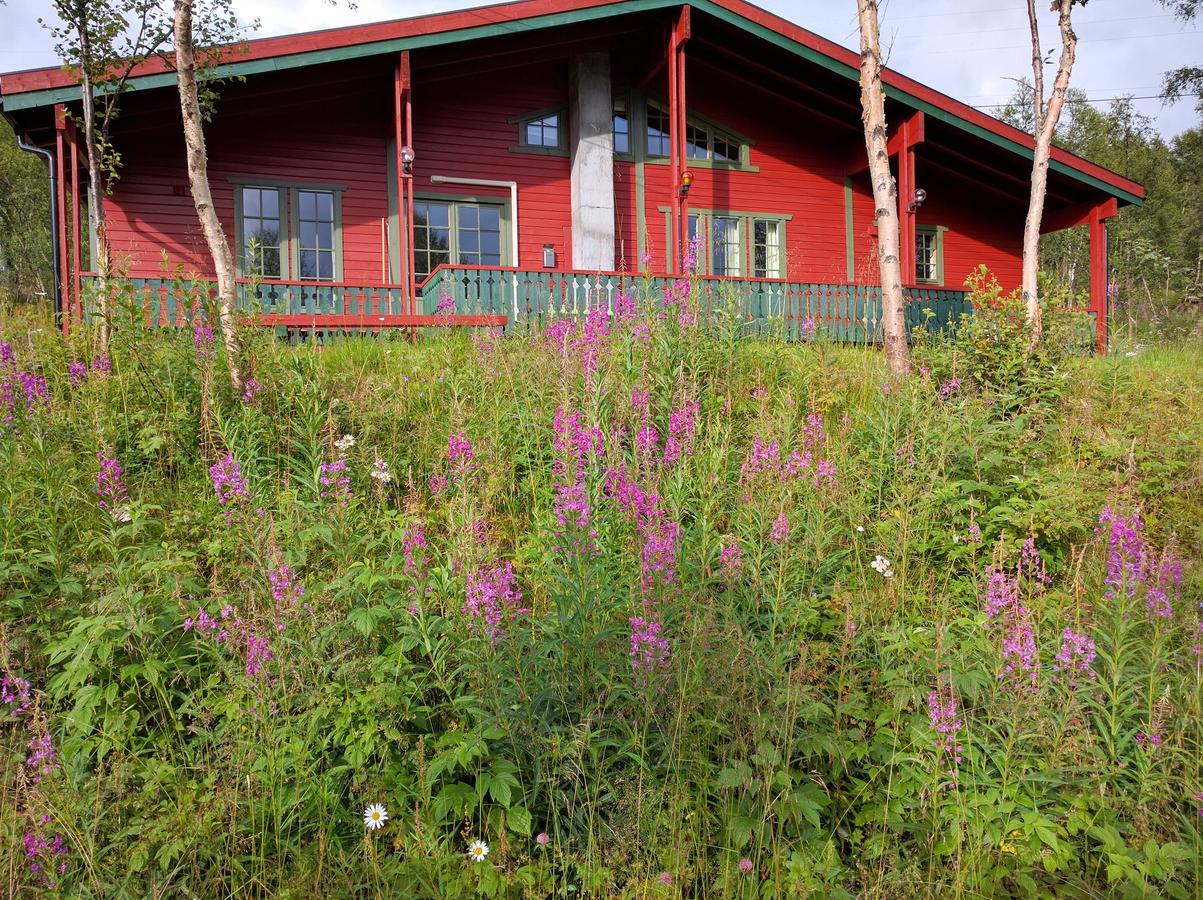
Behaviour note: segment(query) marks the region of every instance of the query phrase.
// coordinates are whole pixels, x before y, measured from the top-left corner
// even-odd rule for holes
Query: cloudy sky
[[[881,31],[891,67],[990,113],[1008,98],[1013,87],[1011,79],[1031,72],[1025,0],[884,0]],[[1127,94],[1135,95],[1137,105],[1168,138],[1198,123],[1193,103],[1188,99],[1166,108],[1156,96],[1164,70],[1186,64],[1203,65],[1203,33],[1199,22],[1183,26],[1156,0],[1095,0],[1075,11],[1075,29],[1079,36],[1078,59],[1071,82],[1097,101]],[[342,0],[333,6],[328,0],[233,0],[236,11],[247,20],[260,19],[262,36],[415,15],[482,4],[452,0],[359,0],[354,11]],[[53,15],[47,0],[9,0],[0,7],[0,72],[57,64],[49,39],[36,20]],[[851,47],[857,46],[855,0],[760,0],[760,5],[830,39]],[[1047,49],[1057,45],[1056,17],[1044,12],[1041,35]],[[1047,0],[1038,0],[1038,9],[1047,9]]]

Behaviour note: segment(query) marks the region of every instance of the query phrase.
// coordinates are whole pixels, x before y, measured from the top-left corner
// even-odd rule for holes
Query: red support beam
[[[667,60],[669,87],[669,107],[671,203],[671,238],[666,268],[669,275],[682,274],[687,228],[687,210],[686,193],[682,189],[682,182],[686,169],[686,136],[687,106],[685,88],[685,70],[684,45],[689,39],[691,31],[690,6],[681,6],[677,20],[671,27]]]
[[[1041,222],[1041,233],[1043,234],[1085,225],[1090,225],[1098,215],[1107,220],[1118,212],[1118,202],[1114,197],[1100,203],[1086,203],[1076,204],[1057,209],[1045,210]]]
[[[1096,349],[1099,354],[1106,354],[1108,339],[1108,241],[1106,222],[1109,217],[1115,214],[1116,202],[1113,197],[1096,205],[1089,219],[1090,265],[1090,308],[1094,311],[1096,319]]]
[[[887,151],[890,157],[898,155],[906,149],[925,142],[925,114],[921,111],[915,111],[911,115],[897,123],[887,139]],[[868,159],[862,139],[849,153],[846,175],[854,176],[868,170]]]
[[[65,139],[68,121],[65,105],[59,104],[55,106],[56,168],[57,181],[55,202],[57,209],[58,232],[54,237],[59,247],[59,257],[60,301],[62,305],[61,327],[65,332],[69,330],[69,315],[67,308],[71,296],[66,214],[65,153]]]
[[[412,75],[409,51],[401,51],[394,74],[394,138],[396,157],[395,161],[397,184],[398,230],[404,235],[398,237],[400,253],[399,263],[401,270],[396,276],[403,286],[402,299],[404,308],[408,314],[417,314],[417,281],[415,268],[416,258],[414,243],[414,200],[412,164],[408,172],[402,157],[404,148],[412,148],[413,133],[412,120]]]
[[[82,307],[81,286],[79,274],[84,268],[82,263],[80,173],[79,135],[74,123],[70,123],[71,158],[72,227],[73,247],[71,265],[71,304],[64,304],[65,330],[71,326],[65,320],[71,316],[82,318]]]

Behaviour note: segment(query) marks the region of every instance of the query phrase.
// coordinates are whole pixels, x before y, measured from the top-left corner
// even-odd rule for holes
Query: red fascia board
[[[447,32],[490,25],[501,25],[529,18],[567,13],[611,5],[607,0],[520,0],[513,2],[365,25],[347,26],[298,34],[246,41],[228,48],[222,55],[222,62],[241,62]],[[1030,150],[1034,148],[1034,137],[889,68],[882,68],[882,80],[887,85]],[[714,5],[858,71],[860,62],[859,54],[743,0],[710,0]],[[77,82],[64,67],[55,67],[14,72],[0,76],[0,95],[6,96],[73,85]],[[1051,152],[1051,158],[1143,200],[1146,191],[1139,183],[1055,146]],[[158,57],[143,64],[132,73],[135,77],[168,73],[171,67]]]

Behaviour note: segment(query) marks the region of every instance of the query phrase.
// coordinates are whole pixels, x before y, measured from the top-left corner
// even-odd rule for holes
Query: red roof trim
[[[232,46],[223,54],[223,62],[241,62],[454,31],[600,7],[609,5],[609,0],[520,0],[513,2],[363,25],[346,26],[292,35],[255,39]],[[885,84],[1026,148],[1034,148],[1034,137],[886,67],[881,75]],[[859,69],[859,54],[743,0],[709,0],[728,11],[854,69]],[[63,66],[12,72],[0,77],[0,93],[7,96],[74,85],[75,80]],[[1053,148],[1051,158],[1137,197],[1145,197],[1144,188],[1136,182],[1060,148]],[[162,59],[154,59],[136,68],[134,76],[162,74],[171,70]]]

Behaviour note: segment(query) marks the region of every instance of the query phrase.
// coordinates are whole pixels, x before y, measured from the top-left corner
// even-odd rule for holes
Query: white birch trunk
[[[1042,327],[1038,293],[1039,241],[1053,136],[1063,107],[1075,58],[1077,37],[1072,28],[1071,13],[1073,0],[1053,0],[1052,9],[1058,12],[1062,46],[1058,70],[1047,106],[1043,103],[1043,57],[1041,53],[1034,0],[1027,0],[1033,52],[1035,145],[1031,181],[1029,206],[1024,229],[1022,267],[1022,293],[1034,345],[1039,341]]]
[[[107,218],[103,203],[105,193],[100,149],[97,138],[95,103],[91,78],[87,64],[80,67],[82,114],[88,173],[88,216],[90,231],[96,238],[97,257],[94,261],[98,275],[97,286],[97,338],[100,353],[107,352],[111,313],[109,299],[110,256],[107,235]],[[86,61],[90,58],[89,38],[86,26],[79,31],[81,43],[81,58]],[[82,268],[78,257],[74,262],[75,274]]]
[[[897,183],[890,171],[882,81],[877,0],[858,0],[861,57],[860,74],[862,117],[878,230],[877,254],[882,294],[885,350],[891,372],[898,377],[908,375],[910,366],[905,325],[899,239],[900,230]]]
[[[218,315],[232,387],[240,395],[243,387],[240,365],[240,349],[236,326],[236,284],[234,258],[213,203],[207,172],[207,155],[197,81],[192,24],[193,0],[175,0],[173,24],[177,75],[186,149],[189,183],[200,225],[213,260],[218,290]]]

